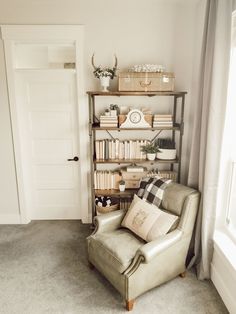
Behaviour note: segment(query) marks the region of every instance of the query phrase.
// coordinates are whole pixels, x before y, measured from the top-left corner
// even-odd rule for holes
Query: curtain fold
[[[201,63],[199,75],[198,98],[198,105],[195,109],[194,116],[194,123],[190,156],[188,179],[188,185],[197,188],[202,194],[200,205],[195,228],[194,240],[194,254],[189,264],[189,268],[195,264],[197,265],[198,279],[210,278],[210,265],[213,253],[213,236],[215,224],[216,208],[216,199],[218,191],[218,184],[221,148],[222,138],[224,126],[227,92],[231,38],[231,30],[232,12],[235,4],[233,0],[207,0],[206,4],[205,21],[202,43]]]

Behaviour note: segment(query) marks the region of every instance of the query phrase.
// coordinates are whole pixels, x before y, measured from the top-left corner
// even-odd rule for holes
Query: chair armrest
[[[124,217],[126,213],[126,211],[124,210],[117,210],[109,213],[96,216],[94,217],[94,221],[95,229],[93,233],[94,234],[115,230],[119,228]]]
[[[143,262],[146,263],[150,262],[151,260],[164,251],[180,240],[182,236],[183,232],[177,229],[167,234],[160,237],[159,238],[144,245],[138,250],[136,254],[143,257]]]
[[[177,229],[167,234],[162,236],[155,240],[145,244],[140,248],[137,251],[132,263],[130,265],[126,270],[123,275],[130,276],[138,269],[138,268],[141,263],[148,263],[157,256],[169,248],[180,240],[183,234],[183,232]]]

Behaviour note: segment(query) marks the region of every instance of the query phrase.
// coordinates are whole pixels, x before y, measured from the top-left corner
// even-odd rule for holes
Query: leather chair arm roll
[[[124,217],[126,212],[125,210],[117,210],[112,212],[111,212],[104,215],[95,216],[94,220],[95,228],[95,229],[93,233],[94,234],[111,231],[115,230],[119,228]]]
[[[151,260],[161,253],[165,251],[180,240],[183,234],[183,232],[177,229],[159,238],[144,245],[137,251],[136,255],[142,256],[143,258],[143,262],[146,263],[150,262]]]

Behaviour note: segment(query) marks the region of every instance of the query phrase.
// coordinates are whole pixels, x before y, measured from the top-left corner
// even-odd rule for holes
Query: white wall
[[[176,88],[188,91],[186,102],[186,117],[191,116],[191,86],[193,73],[195,34],[197,0],[128,0],[101,0],[97,1],[87,0],[38,0],[0,1],[0,24],[85,24],[85,51],[84,55],[85,79],[85,88],[89,90],[98,88],[98,81],[93,76],[90,62],[92,53],[96,54],[96,63],[105,65],[113,62],[113,53],[117,53],[120,70],[136,63],[156,63],[165,65],[168,71],[174,71],[176,75]],[[14,171],[14,166],[11,154],[9,170],[5,169],[4,163],[0,163],[0,173],[7,172],[4,178],[0,176],[1,186],[5,181],[12,188],[3,194],[1,189],[1,198],[7,203],[12,202],[11,195],[16,199],[16,184],[11,182]],[[9,113],[6,109],[1,116],[4,121],[3,139],[8,146],[8,150],[12,149],[12,142],[9,136],[10,132],[9,118]],[[188,148],[187,142],[189,125],[186,119],[184,151],[185,156]],[[117,82],[116,78],[112,83],[112,87],[116,90]],[[7,99],[4,98],[2,106],[7,109]],[[4,75],[1,71],[0,80],[2,86],[4,79]],[[17,210],[16,203],[11,207],[9,203],[7,208],[12,207]],[[0,214],[3,213],[3,207],[0,202]],[[187,167],[184,168],[184,177],[186,177]],[[187,165],[187,158],[184,156],[184,164]],[[0,58],[2,54],[2,46],[0,46]]]
[[[12,142],[11,125],[8,102],[7,87],[6,81],[4,73],[5,69],[4,57],[3,52],[2,42],[0,42],[0,218],[2,223],[13,222],[18,222],[19,211],[16,180],[16,176],[14,162],[14,155]]]

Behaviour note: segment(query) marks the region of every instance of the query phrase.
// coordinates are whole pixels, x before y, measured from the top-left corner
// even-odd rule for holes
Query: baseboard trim
[[[223,279],[217,271],[213,264],[212,266],[211,264],[211,279],[213,283],[220,295],[222,299],[230,313],[234,314],[236,310],[235,307],[235,301],[231,293],[225,284]]]
[[[18,215],[14,214],[10,215],[5,215],[1,214],[0,217],[0,224],[21,224],[21,219],[19,213]]]
[[[229,244],[227,247],[227,242],[224,238],[224,245],[221,249],[221,243],[215,239],[214,244],[214,248],[213,257],[211,265],[211,279],[214,284],[227,308],[230,313],[236,313],[235,292],[236,271],[235,264],[233,259],[229,260],[230,255]],[[235,248],[234,246],[231,247],[232,253],[234,252]],[[229,250],[228,254],[226,254],[226,250]]]

